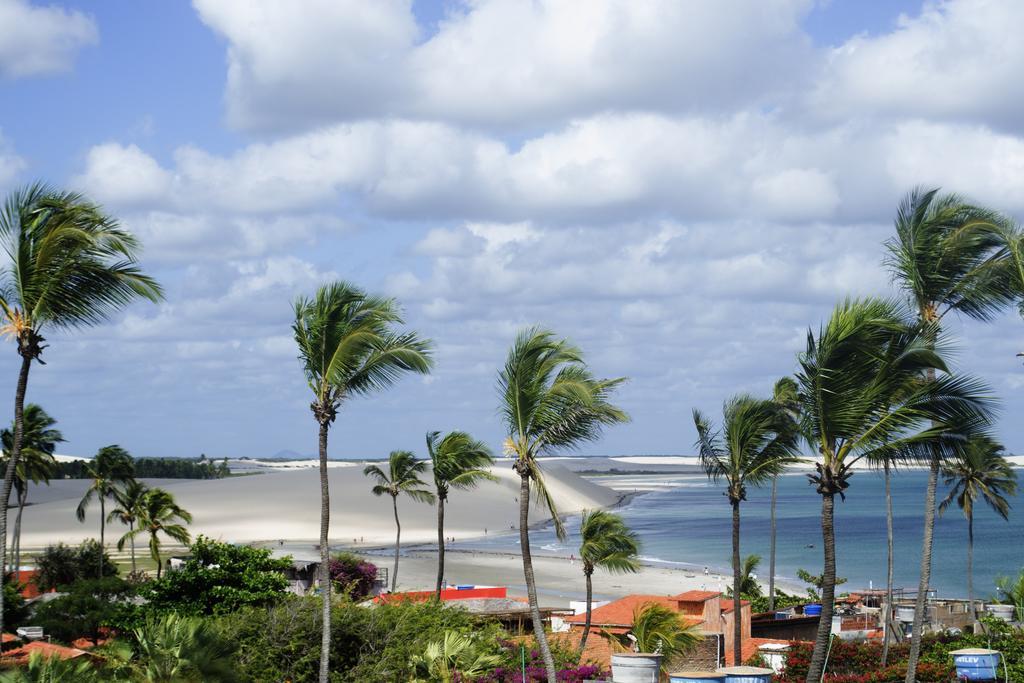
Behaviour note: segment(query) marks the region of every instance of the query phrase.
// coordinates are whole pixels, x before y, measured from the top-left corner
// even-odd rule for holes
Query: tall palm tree
[[[57,190],[42,184],[34,184],[9,194],[0,212],[0,241],[9,260],[0,272],[0,332],[14,340],[21,360],[15,394],[13,439],[0,496],[0,557],[6,557],[7,515],[10,494],[24,439],[24,402],[31,363],[39,360],[45,347],[43,333],[47,330],[73,330],[101,323],[140,297],[155,302],[162,297],[161,289],[154,280],[142,273],[137,264],[139,243],[99,207],[77,194]],[[3,593],[0,589],[0,633],[3,629]]]
[[[84,523],[87,509],[94,497],[98,499],[100,507],[100,543],[101,551],[105,550],[106,500],[113,497],[118,486],[132,480],[134,476],[134,462],[130,454],[118,445],[112,445],[101,448],[93,460],[84,466],[84,472],[90,483],[76,509],[76,516],[79,521]],[[103,551],[99,556],[99,571],[98,576],[102,578],[103,564]]]
[[[712,481],[724,480],[726,488],[725,494],[732,508],[732,556],[734,623],[733,643],[734,661],[742,661],[741,577],[742,565],[740,554],[740,504],[745,500],[748,486],[758,487],[768,483],[784,471],[787,466],[799,460],[794,453],[795,433],[789,424],[788,419],[773,401],[757,399],[748,395],[738,395],[724,405],[724,422],[721,430],[714,430],[710,422],[698,409],[692,412],[698,438],[696,444],[702,468]]]
[[[953,194],[940,195],[938,189],[925,190],[918,187],[907,194],[900,204],[895,221],[896,234],[885,243],[889,254],[886,260],[894,281],[912,303],[919,327],[933,335],[939,332],[944,317],[952,311],[977,320],[988,320],[1015,299],[1015,289],[1005,276],[1005,268],[1000,258],[1001,236],[1013,225],[1005,216],[986,208],[972,205]],[[929,477],[925,494],[924,533],[920,576],[905,683],[913,683],[919,654],[927,593],[930,581],[937,483],[942,459],[935,452],[929,459]]]
[[[372,478],[377,482],[371,490],[375,496],[389,495],[392,499],[396,529],[396,537],[394,565],[391,582],[391,592],[396,590],[400,552],[401,525],[399,518],[397,501],[399,496],[404,494],[416,501],[432,504],[434,500],[434,494],[426,489],[427,484],[417,477],[426,470],[426,461],[417,461],[413,453],[409,451],[392,451],[389,456],[388,473],[376,465],[369,465],[364,468],[364,475]]]
[[[638,536],[631,531],[619,515],[605,510],[584,511],[580,531],[581,541],[579,552],[586,584],[586,614],[585,623],[579,646],[579,656],[583,655],[591,626],[593,589],[592,576],[596,568],[601,568],[611,573],[635,573],[641,568],[638,558],[640,543]]]
[[[429,432],[426,437],[427,448],[431,462],[438,507],[437,511],[438,529],[438,569],[435,593],[435,598],[439,600],[444,579],[445,547],[444,525],[445,521],[445,506],[451,489],[468,489],[476,487],[483,480],[497,480],[488,470],[493,463],[493,458],[487,445],[464,432],[454,431],[441,438],[440,432]]]
[[[181,522],[189,525],[192,521],[192,515],[177,504],[172,494],[160,488],[151,488],[145,492],[139,512],[138,526],[122,536],[117,545],[119,551],[123,549],[125,542],[134,539],[137,535],[145,534],[149,536],[150,553],[157,566],[157,579],[162,575],[162,565],[160,553],[160,533],[183,545],[189,544],[191,539],[189,532]]]
[[[389,387],[407,372],[428,373],[432,365],[430,343],[411,332],[397,332],[396,327],[403,323],[395,300],[369,295],[344,281],[322,285],[312,298],[299,297],[295,302],[293,330],[305,376],[313,395],[310,407],[319,429],[320,492],[321,496],[320,551],[320,588],[322,599],[322,632],[319,683],[327,683],[329,672],[330,632],[329,518],[330,502],[327,466],[328,432],[343,401]]]
[[[792,430],[795,434],[798,428],[799,410],[799,389],[794,379],[790,377],[784,377],[777,380],[773,388],[773,402],[782,413],[783,418],[789,418]],[[770,515],[769,583],[769,611],[773,611],[775,607],[776,544],[777,532],[777,520],[776,513],[778,476],[773,476],[771,484]]]
[[[539,460],[541,456],[573,448],[598,438],[603,427],[629,421],[626,413],[610,403],[611,394],[625,379],[596,379],[584,363],[582,352],[565,340],[557,340],[553,332],[531,327],[518,334],[498,378],[502,414],[508,434],[504,451],[514,459],[514,469],[520,477],[519,512],[520,546],[535,635],[546,667],[549,683],[555,683],[555,667],[539,611],[529,538],[529,506],[531,487],[539,502],[550,511],[558,538],[565,539],[565,531],[554,502],[546,486]]]
[[[20,539],[23,514],[27,501],[29,483],[48,483],[56,467],[54,456],[56,445],[64,440],[60,431],[54,428],[56,420],[47,414],[39,405],[31,403],[25,406],[24,417],[24,432],[21,459],[16,468],[14,487],[18,504],[18,511],[13,532],[14,563],[15,571],[20,565]],[[13,448],[13,424],[11,429],[4,429],[0,434],[5,461]],[[3,558],[4,574],[6,571],[6,558]]]
[[[835,497],[845,498],[852,467],[859,461],[926,460],[934,451],[944,455],[955,452],[966,437],[988,427],[992,403],[983,384],[970,378],[950,374],[942,355],[947,346],[934,329],[919,327],[900,304],[880,299],[866,299],[841,302],[817,334],[809,332],[805,351],[800,355],[797,381],[800,387],[801,434],[819,455],[815,474],[807,475],[822,499],[822,527],[824,562],[821,591],[822,613],[806,680],[810,683],[820,683],[831,628],[836,580],[834,521]]]
[[[141,518],[146,494],[149,490],[148,485],[133,479],[124,483],[124,485],[115,489],[113,493],[114,500],[117,506],[108,514],[107,521],[118,521],[130,527],[128,531],[133,531]],[[132,570],[133,574],[137,572],[135,538],[131,535],[130,542]]]
[[[1010,464],[1003,455],[1003,447],[990,438],[981,436],[970,440],[957,458],[945,464],[944,469],[945,485],[952,487],[947,496],[939,505],[940,514],[955,502],[965,515],[968,525],[967,572],[969,606],[972,625],[976,619],[976,611],[973,596],[974,503],[983,501],[1006,521],[1011,506],[1007,498],[1016,494],[1017,487],[1016,474]]]

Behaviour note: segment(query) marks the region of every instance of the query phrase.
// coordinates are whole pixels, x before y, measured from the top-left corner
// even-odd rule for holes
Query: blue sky
[[[765,392],[776,377],[793,371],[804,333],[846,294],[892,294],[881,259],[897,200],[916,183],[940,185],[1020,217],[1024,102],[1018,80],[1024,52],[1010,30],[1024,19],[1020,3],[978,0],[922,3],[789,0],[701,2],[401,2],[315,1],[291,4],[249,1],[55,3],[0,0],[0,193],[37,177],[88,192],[144,239],[146,265],[168,288],[165,304],[135,307],[109,324],[73,338],[54,335],[45,366],[34,368],[29,396],[60,419],[70,453],[87,454],[116,441],[139,455],[268,455],[284,449],[313,453],[316,432],[289,333],[290,300],[337,276],[401,299],[410,325],[438,342],[438,369],[430,379],[409,378],[389,393],[346,405],[332,437],[332,457],[380,456],[395,448],[420,449],[426,430],[464,428],[498,446],[502,437],[494,391],[494,375],[517,328],[540,322],[582,344],[598,374],[632,377],[620,400],[635,419],[586,449],[594,453],[678,453],[692,450],[691,407],[713,410],[735,391]],[[960,367],[983,376],[1004,401],[1000,432],[1010,449],[1024,449],[1020,415],[1024,372],[1014,355],[1024,344],[1024,322],[1010,312],[991,326],[952,320]],[[15,377],[14,348],[0,358],[0,376]]]

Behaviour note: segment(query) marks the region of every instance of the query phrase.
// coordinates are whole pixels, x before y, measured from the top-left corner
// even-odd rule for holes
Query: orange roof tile
[[[18,664],[26,662],[33,653],[37,652],[41,653],[43,657],[51,657],[55,656],[64,659],[70,659],[89,654],[86,652],[76,648],[71,648],[42,641],[34,641],[23,646],[9,651],[5,653],[3,659]]]
[[[690,590],[674,596],[672,597],[676,600],[688,602],[705,602],[721,595],[719,592],[711,591]]]
[[[629,595],[593,610],[591,620],[592,626],[632,626],[634,612],[639,608],[648,603],[659,604],[673,611],[678,611],[678,599],[674,597],[653,595]],[[581,614],[566,618],[566,623],[581,624],[585,623],[586,614]],[[698,624],[703,620],[684,617],[689,623]]]

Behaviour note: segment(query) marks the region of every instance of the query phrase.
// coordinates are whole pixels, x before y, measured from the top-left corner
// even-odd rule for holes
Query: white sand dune
[[[319,535],[319,481],[317,469],[307,468],[216,480],[161,480],[158,484],[173,493],[178,503],[194,515],[190,531],[226,541],[241,542],[286,540],[290,543],[315,543]],[[394,522],[390,497],[373,497],[370,480],[363,475],[361,465],[330,469],[332,543],[388,544],[394,540]],[[472,491],[453,491],[446,507],[446,533],[459,538],[482,535],[485,531],[503,531],[518,523],[519,477],[503,462],[493,468],[497,482],[485,482]],[[22,544],[25,549],[40,548],[57,540],[72,543],[99,535],[99,507],[94,502],[84,523],[79,523],[73,513],[86,485],[84,480],[62,480],[50,491],[34,489],[30,501],[46,501],[26,507],[23,524]],[[546,468],[546,481],[561,511],[567,513],[614,504],[620,495],[553,464]],[[436,539],[436,508],[403,497],[399,499],[404,542],[424,542]],[[107,539],[116,539],[127,529],[116,523],[108,526]],[[548,519],[545,513],[535,508],[531,513],[531,524]]]

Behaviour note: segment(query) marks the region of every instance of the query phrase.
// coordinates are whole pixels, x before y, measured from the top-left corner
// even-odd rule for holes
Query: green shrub
[[[130,585],[115,577],[101,579],[93,579],[78,581],[68,587],[66,594],[43,604],[36,610],[32,623],[42,627],[47,635],[67,643],[79,638],[88,638],[95,643],[102,637],[104,629],[117,627],[123,620],[123,612],[133,610],[134,606],[127,600],[135,593]]]
[[[478,634],[479,642],[493,645],[494,654],[501,654],[501,641],[505,634],[498,626],[482,622],[461,609],[428,603],[404,602],[367,607],[343,599],[333,606],[331,642],[332,680],[347,682],[409,680],[414,674],[414,658],[423,654],[428,643],[443,639],[446,631],[462,634]],[[316,680],[319,651],[321,602],[316,598],[291,597],[270,608],[251,608],[217,618],[216,622],[223,635],[237,643],[236,664],[243,680],[273,681],[288,680],[299,683]]]
[[[262,606],[274,603],[286,594],[288,581],[283,572],[291,567],[291,559],[273,558],[270,550],[218,542],[200,535],[189,548],[190,557],[180,568],[166,572],[161,578],[146,584],[141,591],[154,611],[174,611],[182,614],[203,615],[230,613],[247,606]]]

